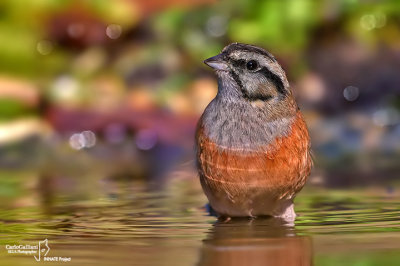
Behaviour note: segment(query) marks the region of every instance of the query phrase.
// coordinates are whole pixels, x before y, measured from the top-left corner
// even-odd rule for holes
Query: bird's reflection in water
[[[217,222],[213,227],[207,238],[203,242],[203,246],[201,252],[201,257],[198,265],[272,265],[276,266],[283,265],[287,266],[296,265],[312,265],[312,245],[311,238],[307,236],[296,236],[294,225],[290,225],[279,219],[273,218],[265,218],[252,220],[244,219],[234,219],[228,222]]]

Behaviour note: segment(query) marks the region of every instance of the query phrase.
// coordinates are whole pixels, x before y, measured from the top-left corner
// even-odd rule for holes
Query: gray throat
[[[266,146],[271,143],[278,137],[287,136],[294,118],[292,117],[285,118],[285,117],[272,120],[270,110],[252,105],[250,101],[246,100],[241,96],[241,92],[239,86],[227,72],[219,72],[219,85],[217,94],[204,111],[201,122],[204,128],[204,132],[209,139],[218,145],[222,149],[227,148],[231,149],[252,150],[256,149],[261,146]],[[273,101],[278,99],[270,99]]]

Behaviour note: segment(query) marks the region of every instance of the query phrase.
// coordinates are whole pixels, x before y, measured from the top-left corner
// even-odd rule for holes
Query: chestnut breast
[[[251,149],[227,147],[219,145],[206,136],[204,128],[200,119],[197,131],[197,158],[199,171],[203,186],[205,186],[215,194],[222,193],[248,195],[242,191],[250,192],[252,188],[262,189],[272,197],[276,199],[291,198],[304,186],[306,179],[311,169],[312,163],[310,152],[310,142],[307,127],[300,112],[298,110],[286,136],[278,137],[274,139],[271,143]]]

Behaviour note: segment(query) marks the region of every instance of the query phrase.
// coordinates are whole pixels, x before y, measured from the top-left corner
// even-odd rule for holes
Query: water
[[[389,194],[383,189],[360,189],[343,191],[309,187],[302,191],[296,200],[296,212],[300,215],[293,226],[277,219],[267,218],[253,220],[243,219],[220,222],[208,214],[204,206],[206,200],[195,178],[179,178],[168,183],[161,188],[155,189],[143,181],[116,180],[105,185],[116,189],[100,191],[89,181],[83,188],[88,193],[83,193],[81,188],[73,193],[52,193],[43,188],[38,189],[29,185],[29,178],[25,178],[26,187],[11,200],[1,203],[7,206],[0,214],[1,247],[0,256],[0,265],[37,265],[33,255],[7,254],[6,245],[23,244],[34,245],[47,238],[50,250],[47,256],[71,258],[71,262],[45,262],[51,265],[246,265],[400,265],[400,198],[396,191]]]

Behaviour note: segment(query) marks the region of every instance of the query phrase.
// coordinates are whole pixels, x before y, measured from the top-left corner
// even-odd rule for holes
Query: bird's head
[[[220,83],[219,90],[225,90],[223,94],[229,97],[237,98],[252,102],[262,102],[267,103],[270,107],[288,99],[291,95],[288,82],[285,73],[277,61],[270,53],[263,49],[252,45],[237,43],[232,43],[224,48],[221,53],[204,61],[204,63],[216,70]]]

